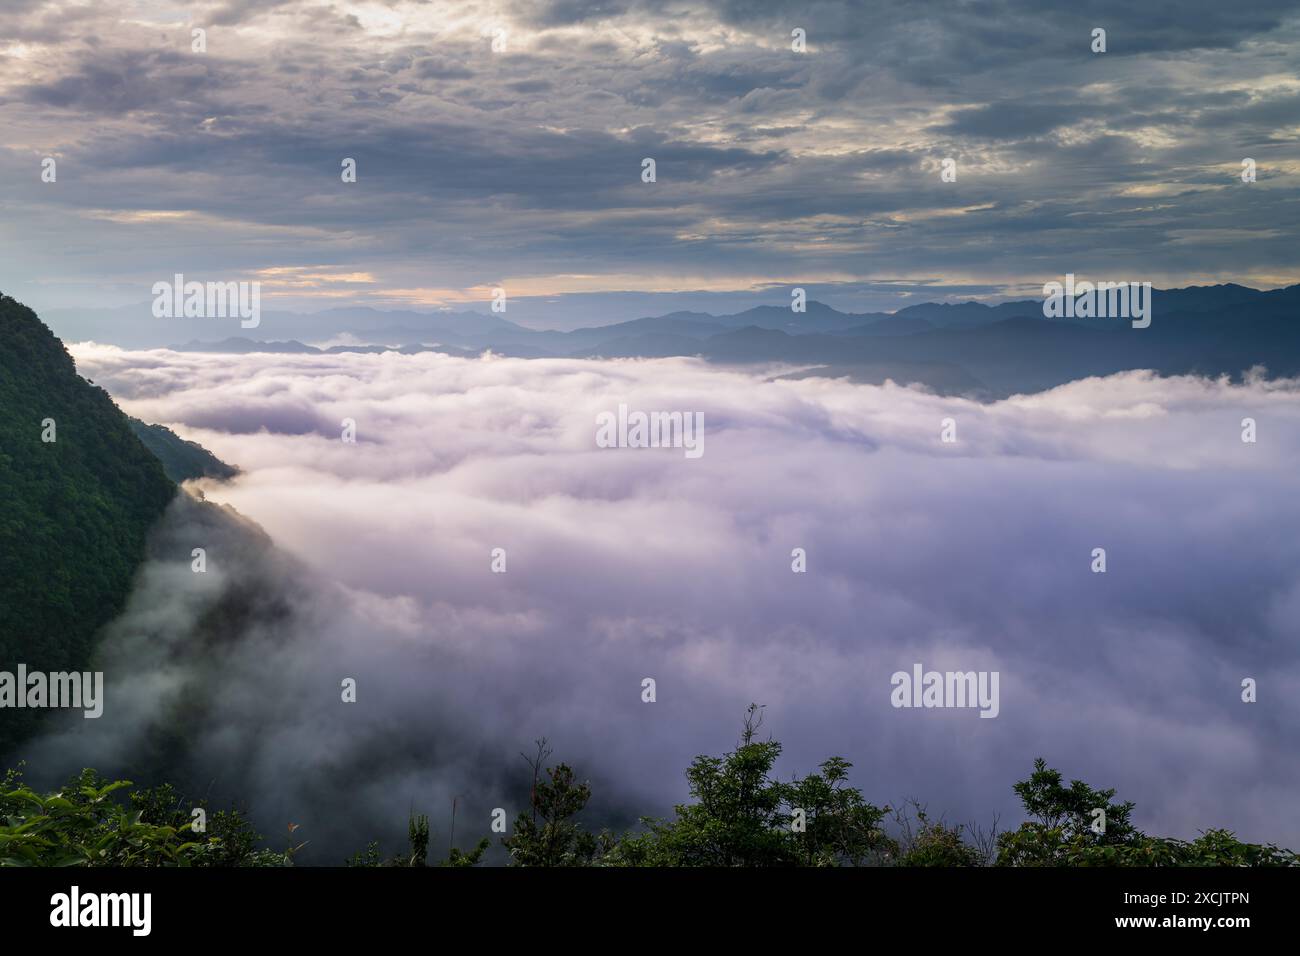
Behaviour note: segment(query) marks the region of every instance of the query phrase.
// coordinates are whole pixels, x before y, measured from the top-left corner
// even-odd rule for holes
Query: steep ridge
[[[158,459],[139,441],[128,420],[105,391],[81,378],[61,341],[26,306],[0,294],[0,672],[15,673],[20,662],[31,672],[83,671],[92,657],[96,635],[123,608],[135,573],[144,556],[147,532],[177,492]],[[0,708],[0,753],[29,734],[45,710]]]

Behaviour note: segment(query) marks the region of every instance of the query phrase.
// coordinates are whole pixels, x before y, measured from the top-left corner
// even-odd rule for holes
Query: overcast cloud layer
[[[208,496],[263,526],[286,558],[182,505],[166,521],[133,603],[105,650],[110,686],[106,716],[32,748],[33,767],[134,764],[154,722],[185,728],[197,779],[240,793],[279,826],[292,819],[320,842],[325,863],[377,833],[399,839],[410,806],[446,816],[452,794],[467,796],[465,833],[485,831],[490,807],[520,808],[518,752],[542,734],[596,786],[593,814],[618,823],[685,798],[682,772],[693,755],[732,747],[746,703],[767,705],[767,728],[787,746],[780,771],[804,773],[833,753],[855,762],[854,781],[879,803],[916,795],[953,820],[1020,819],[1010,788],[1036,757],[1139,804],[1135,821],[1150,832],[1191,838],[1199,827],[1229,826],[1248,839],[1300,845],[1296,732],[1300,715],[1300,503],[1292,492],[1300,444],[1300,382],[1221,382],[1130,373],[985,405],[902,389],[817,380],[777,381],[685,360],[608,362],[453,358],[437,355],[232,356],[75,347],[81,373],[108,388],[130,414],[167,423],[246,471],[232,485],[204,485]],[[1000,716],[981,720],[973,710],[901,710],[890,707],[890,675],[917,662],[938,669],[1001,672]],[[618,407],[704,412],[704,456],[691,461],[678,449],[598,449],[595,416]],[[197,649],[188,633],[217,590],[242,587],[257,608],[237,648]],[[189,723],[176,695],[187,688],[215,709]],[[190,573],[190,548],[209,547],[209,574]],[[339,702],[340,679],[358,677],[358,703]],[[1258,704],[1240,701],[1242,678],[1258,680]],[[1094,547],[1107,548],[1108,573],[1090,573]],[[1240,441],[1242,418],[1258,420],[1258,443]],[[955,419],[958,443],[939,442],[942,418]],[[507,549],[507,573],[490,572],[490,551]],[[791,573],[794,547],[807,549],[808,573]],[[658,702],[641,702],[642,678],[656,678]],[[357,444],[340,441],[342,419],[357,421]]]
[[[382,0],[224,0],[177,5],[151,0],[9,0],[0,23],[0,286],[37,308],[146,302],[151,283],[180,272],[197,279],[262,280],[271,309],[349,303],[435,307],[487,302],[492,286],[504,285],[522,317],[568,296],[596,295],[611,321],[685,306],[735,312],[795,283],[835,306],[863,312],[948,296],[1024,294],[1067,272],[1170,286],[1232,280],[1262,288],[1294,283],[1300,101],[1300,10],[1294,0],[1047,3],[1009,0],[975,4],[705,0]],[[40,181],[42,158],[58,160],[58,183]],[[657,160],[657,183],[640,182],[642,158]],[[357,159],[358,182],[341,183],[343,158]],[[207,52],[191,52],[191,29],[207,29]],[[1093,28],[1107,29],[1107,53],[1091,53]],[[939,180],[942,158],[957,160],[957,182]],[[1257,160],[1258,182],[1240,181],[1243,158]],[[791,51],[792,29],[807,31],[807,53]],[[505,51],[492,53],[493,31],[505,30]]]

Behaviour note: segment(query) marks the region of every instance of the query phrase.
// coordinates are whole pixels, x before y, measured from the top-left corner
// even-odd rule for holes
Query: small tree
[[[590,783],[579,783],[570,767],[562,763],[543,772],[543,765],[553,752],[544,738],[536,741],[536,753],[533,757],[523,756],[533,772],[529,812],[518,815],[512,835],[502,839],[514,866],[588,866],[608,848],[608,839],[585,832],[574,819],[586,806],[591,796]]]
[[[879,808],[865,801],[860,791],[847,785],[848,772],[852,764],[840,757],[832,757],[822,763],[821,771],[784,785],[782,798],[792,817],[796,808],[804,811],[805,831],[793,835],[803,865],[861,865],[881,862],[896,851],[896,843],[881,830],[880,824],[889,807]]]
[[[1127,843],[1141,835],[1130,822],[1130,815],[1135,806],[1134,802],[1114,803],[1115,789],[1097,790],[1080,780],[1073,780],[1068,788],[1062,786],[1062,772],[1047,767],[1044,758],[1035,759],[1034,769],[1029,778],[1014,785],[1013,789],[1020,798],[1026,812],[1044,827],[1061,830],[1069,840],[1079,835],[1096,844],[1111,845]],[[1104,814],[1104,827],[1098,829],[1094,825],[1099,818],[1095,813],[1099,808]]]
[[[962,825],[948,826],[943,819],[933,820],[929,817],[926,806],[913,799],[904,802],[903,807],[893,813],[901,832],[899,852],[895,859],[898,866],[915,867],[974,867],[985,864],[987,852],[967,842]]]
[[[1080,860],[1091,852],[1109,848],[1113,851],[1136,846],[1146,838],[1129,822],[1134,802],[1114,803],[1115,789],[1098,790],[1079,780],[1073,780],[1068,788],[1063,785],[1060,771],[1047,767],[1044,758],[1036,758],[1031,776],[1012,787],[1031,819],[1016,830],[1001,834],[998,840],[998,864],[1017,866],[1065,865],[1069,857]],[[1118,853],[1097,853],[1097,858],[1118,858]]]
[[[698,756],[685,774],[695,803],[676,806],[673,821],[642,820],[647,832],[623,838],[610,860],[623,865],[679,866],[787,866],[859,863],[889,851],[891,843],[877,826],[885,811],[866,802],[859,791],[846,785],[849,763],[836,756],[821,764],[821,773],[783,783],[772,777],[772,769],[782,750],[780,742],[755,740],[762,721],[761,707],[752,703],[747,711],[739,746],[720,757]],[[801,818],[802,830],[795,824]]]

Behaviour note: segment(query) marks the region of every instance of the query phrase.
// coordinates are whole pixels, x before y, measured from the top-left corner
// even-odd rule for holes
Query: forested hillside
[[[183,439],[170,429],[162,425],[146,423],[134,418],[128,418],[131,429],[151,453],[161,462],[168,477],[175,482],[201,478],[228,479],[238,474],[238,469],[222,461],[198,443]]]
[[[20,661],[30,670],[53,671],[84,668],[90,657],[96,632],[121,610],[144,549],[146,532],[177,491],[157,459],[146,449],[107,393],[78,376],[71,355],[31,309],[0,294],[0,671],[14,671]],[[28,733],[44,711],[6,709],[0,719],[0,752],[4,752]]]

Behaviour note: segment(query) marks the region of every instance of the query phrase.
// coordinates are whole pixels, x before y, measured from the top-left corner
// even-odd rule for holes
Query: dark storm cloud
[[[902,4],[879,0],[813,0],[704,0],[704,6],[717,11],[725,22],[743,26],[807,22],[828,24],[828,41],[871,37],[884,49],[891,34],[918,28],[933,27],[939,37],[966,44],[973,50],[1016,50],[1025,55],[1051,55],[1076,49],[1063,34],[1079,28],[1108,27],[1124,38],[1126,50],[1177,50],[1229,46],[1279,25],[1296,7],[1294,0],[1269,0],[1240,10],[1208,0],[1157,0],[1137,5],[1120,0],[1077,3],[1042,3],[1035,0],[1008,0],[958,5],[939,0],[917,0]],[[671,6],[671,0],[646,0],[627,5],[651,11]],[[1023,42],[1028,36],[1039,42],[1027,49]]]
[[[219,77],[214,76],[206,63],[173,51],[106,51],[83,56],[77,71],[48,84],[38,84],[23,88],[20,95],[32,104],[60,109],[82,111],[103,115],[123,114],[138,111],[182,108],[184,101],[206,92]]]
[[[1089,105],[1081,109],[1077,105],[1007,102],[963,110],[957,113],[953,121],[940,128],[942,132],[992,139],[1012,139],[1043,134],[1069,123],[1101,115],[1103,111],[1101,106]]]

